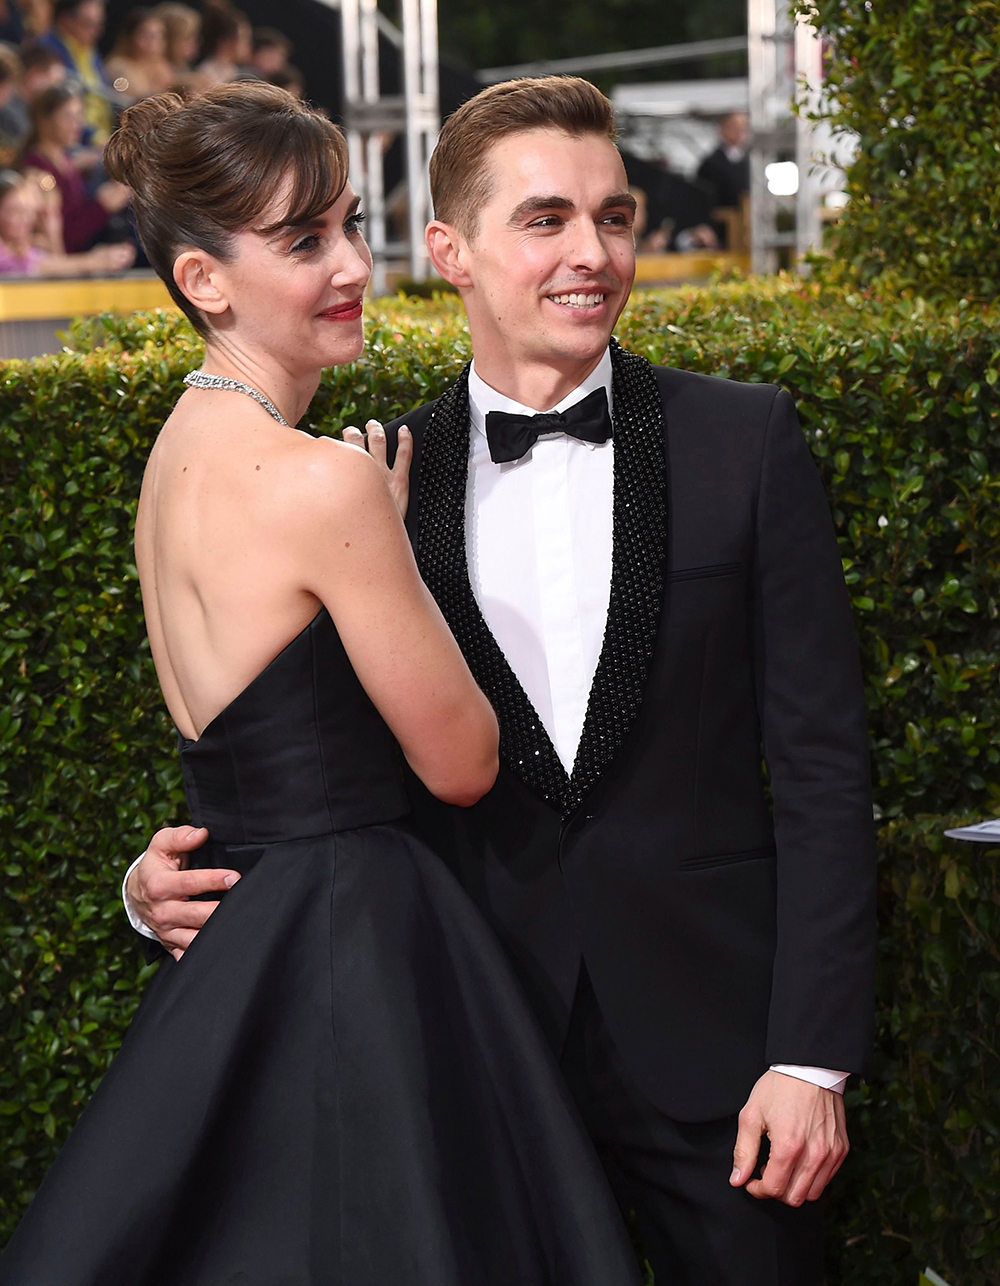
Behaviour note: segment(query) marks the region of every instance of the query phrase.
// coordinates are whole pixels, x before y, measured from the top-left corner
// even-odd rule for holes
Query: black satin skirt
[[[150,986],[120,1051],[0,1260],[1,1286],[595,1286],[637,1286],[639,1275],[618,1209],[551,1057],[492,932],[440,860],[400,827],[378,825],[319,838],[253,846],[215,846],[212,863],[246,871],[178,964],[166,960]]]

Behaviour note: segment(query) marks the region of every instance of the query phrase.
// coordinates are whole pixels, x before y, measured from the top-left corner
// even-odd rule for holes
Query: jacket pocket
[[[731,562],[679,570],[670,572],[667,577],[668,582],[674,582],[728,576],[736,574],[740,570],[741,562]]]
[[[776,857],[776,848],[773,844],[767,846],[729,854],[702,856],[683,859],[679,864],[681,870],[702,869],[730,865]]]

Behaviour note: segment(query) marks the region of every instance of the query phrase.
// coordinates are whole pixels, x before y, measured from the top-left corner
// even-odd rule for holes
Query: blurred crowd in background
[[[117,16],[109,32],[104,0],[0,0],[0,277],[104,275],[146,265],[130,219],[128,190],[108,179],[102,164],[102,150],[122,111],[146,95],[174,88],[196,91],[218,83],[248,78],[268,80],[302,97],[305,78],[292,62],[292,40],[274,27],[254,27],[246,14],[227,0],[205,0],[199,10],[173,0],[150,7],[113,8]],[[720,123],[718,145],[692,175],[675,173],[664,160],[622,152],[637,205],[636,240],[641,253],[745,251],[749,178],[747,113],[733,110]],[[407,190],[400,157],[387,150],[388,216],[405,236]],[[479,87],[468,75],[454,85],[443,80],[442,106],[446,113]]]
[[[253,28],[245,15],[226,0],[208,0],[199,11],[174,1],[129,10],[118,22],[111,51],[105,59],[98,50],[107,25],[104,0],[0,0],[0,276],[90,276],[117,272],[145,263],[129,215],[129,191],[107,177],[102,164],[103,148],[122,111],[146,95],[178,87],[196,91],[218,83],[242,79],[264,79],[302,97],[304,79],[291,62],[292,42],[276,28]]]

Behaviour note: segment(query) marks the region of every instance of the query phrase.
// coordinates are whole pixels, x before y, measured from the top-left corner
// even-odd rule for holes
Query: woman
[[[58,211],[52,211],[56,219],[47,218],[43,194],[31,180],[13,171],[0,172],[0,276],[78,277],[117,273],[130,267],[135,258],[135,247],[130,243],[98,246],[90,251],[78,254],[67,254],[49,247],[62,245],[62,231]],[[37,243],[37,230],[41,217],[47,225],[44,230],[45,247]]]
[[[174,70],[167,58],[166,27],[161,17],[150,8],[141,7],[128,11],[122,19],[115,46],[106,63],[106,69],[116,90],[130,103],[150,94],[165,91],[175,84]]]
[[[175,95],[154,96],[128,111],[108,150],[108,169],[132,188],[144,248],[177,302],[206,337],[206,358],[164,426],[147,464],[136,527],[137,556],[153,658],[179,733],[189,808],[213,836],[202,860],[243,874],[178,963],[161,966],[121,1050],[0,1262],[2,1286],[214,1286],[237,1281],[244,1286],[636,1286],[636,1265],[603,1175],[496,940],[442,862],[408,832],[400,754],[439,798],[468,806],[490,788],[497,769],[497,723],[419,575],[402,525],[409,444],[389,471],[383,436],[371,425],[372,452],[295,432],[326,365],[354,360],[362,350],[362,299],[371,263],[338,129],[279,89],[259,83],[219,87],[185,104]]]
[[[177,86],[188,84],[192,75],[192,68],[199,51],[201,32],[201,18],[197,11],[174,0],[168,0],[156,6],[153,11],[164,23],[166,34],[166,56],[173,72],[171,86]]]
[[[72,81],[43,90],[32,102],[33,131],[20,160],[21,168],[43,171],[53,177],[61,195],[65,250],[69,253],[78,253],[90,249],[101,236],[107,234],[113,218],[124,210],[129,200],[128,190],[120,183],[108,181],[101,184],[93,196],[88,195],[84,181],[73,159],[72,150],[80,143],[84,128],[84,108],[80,90]],[[128,239],[124,233],[117,240]]]
[[[214,0],[204,5],[202,21],[202,60],[195,72],[200,85],[207,86],[235,81],[249,65],[252,55],[252,29],[247,16],[224,0]]]

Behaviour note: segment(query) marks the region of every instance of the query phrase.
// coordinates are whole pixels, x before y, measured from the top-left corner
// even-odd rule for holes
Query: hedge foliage
[[[992,300],[1000,287],[1000,0],[796,0],[794,7],[826,36],[828,98],[822,114],[835,125],[857,135],[860,151],[847,173],[850,202],[838,235],[838,260],[849,262],[865,281],[889,271],[896,280],[953,298],[965,294]]]
[[[871,1082],[853,1094],[853,1156],[836,1192],[830,1225],[834,1281],[909,1285],[927,1262],[959,1286],[999,1282],[1000,1232],[996,1155],[1000,1144],[1000,1062],[996,1042],[1000,971],[1000,905],[994,853],[941,841],[942,816],[1000,814],[998,650],[1000,585],[1000,312],[969,304],[951,309],[782,280],[638,295],[618,328],[623,343],[653,360],[745,380],[780,382],[792,391],[831,498],[853,596],[867,676],[876,800],[884,819],[879,1059]],[[184,818],[173,746],[146,646],[130,538],[140,477],[151,440],[202,351],[185,322],[157,312],[76,327],[69,352],[0,370],[0,811],[0,1121],[5,1169],[0,1185],[1,1243],[118,1046],[145,979],[117,898],[121,871],[155,826]],[[383,302],[373,308],[363,360],[327,373],[305,420],[315,432],[330,432],[374,414],[387,418],[439,393],[469,356],[469,340],[457,300]]]

